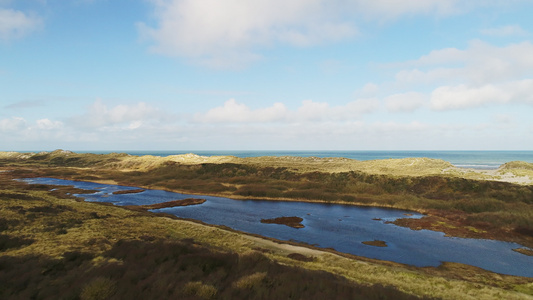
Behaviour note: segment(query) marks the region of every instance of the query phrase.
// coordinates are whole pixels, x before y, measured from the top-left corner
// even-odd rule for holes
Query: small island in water
[[[132,190],[121,190],[113,192],[112,194],[115,195],[132,194],[139,193],[146,191],[143,189],[134,189]]]
[[[372,241],[363,241],[362,243],[366,245],[378,247],[387,247],[387,243],[384,241],[378,240],[374,240]]]
[[[290,227],[299,229],[300,228],[304,228],[305,226],[300,223],[304,220],[303,219],[299,217],[294,216],[292,217],[281,217],[270,219],[261,219],[261,223],[272,224],[276,224],[285,225]]]

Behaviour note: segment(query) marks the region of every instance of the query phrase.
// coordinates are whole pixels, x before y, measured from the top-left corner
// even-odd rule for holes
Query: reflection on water
[[[201,196],[207,200],[204,204],[191,206],[159,209],[153,211],[169,213],[179,217],[195,219],[214,225],[224,225],[238,230],[283,240],[293,240],[360,256],[403,263],[420,267],[427,266],[437,266],[446,261],[468,264],[499,273],[522,276],[533,277],[533,258],[511,250],[522,246],[514,243],[486,240],[445,237],[443,233],[426,230],[417,231],[387,223],[398,218],[419,218],[423,215],[402,210],[329,204],[273,201],[237,200],[217,197]],[[24,179],[28,183],[64,185],[72,185],[78,188],[98,190],[98,193],[78,195],[87,201],[108,202],[118,205],[142,205],[158,203],[199,196],[174,193],[158,190],[147,190],[142,193],[113,195],[113,192],[121,190],[133,190],[138,188],[45,178]],[[303,218],[302,224],[306,227],[298,229],[276,224],[264,224],[259,221],[282,216],[295,216]],[[363,241],[384,240],[388,247],[379,247],[362,244]]]

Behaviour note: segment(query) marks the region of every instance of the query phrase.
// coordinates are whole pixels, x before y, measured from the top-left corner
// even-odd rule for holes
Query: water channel
[[[426,230],[413,230],[388,223],[399,218],[422,218],[421,214],[401,210],[343,205],[295,202],[244,200],[235,200],[227,198],[181,194],[158,190],[148,190],[138,193],[113,195],[115,191],[139,189],[131,187],[47,178],[33,178],[22,180],[31,184],[68,185],[78,188],[98,191],[97,193],[76,195],[92,202],[108,202],[118,205],[146,205],[188,198],[204,198],[206,202],[200,205],[159,209],[152,211],[169,213],[179,217],[199,220],[209,224],[227,226],[237,230],[283,240],[289,240],[310,244],[324,248],[333,248],[338,251],[371,258],[396,262],[420,267],[431,266],[438,266],[443,262],[455,262],[475,266],[498,273],[521,276],[533,277],[533,258],[512,250],[525,247],[515,243],[490,240],[445,237],[443,233]],[[260,223],[261,219],[277,218],[284,216],[295,216],[303,218],[304,228],[297,229],[283,225]],[[386,241],[387,247],[378,247],[361,243],[374,240]]]

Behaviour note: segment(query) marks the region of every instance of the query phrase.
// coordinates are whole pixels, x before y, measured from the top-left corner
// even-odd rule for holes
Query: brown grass
[[[140,193],[146,191],[143,189],[135,189],[133,190],[126,190],[116,191],[111,194],[115,195],[130,194]]]
[[[133,209],[141,209],[145,210],[160,209],[165,208],[178,207],[203,204],[203,203],[207,201],[205,199],[193,198],[188,198],[186,199],[176,200],[159,203],[147,205],[127,206],[128,208]]]
[[[530,256],[533,256],[533,250],[526,248],[516,248],[518,249],[514,249],[512,250],[522,254]]]
[[[363,244],[378,247],[387,247],[387,245],[385,241],[378,240],[374,240],[372,241],[364,241],[362,242]]]
[[[284,225],[295,228],[304,228],[305,226],[300,223],[304,220],[302,218],[293,216],[294,217],[280,217],[272,219],[261,219],[261,223],[272,224],[277,224]]]

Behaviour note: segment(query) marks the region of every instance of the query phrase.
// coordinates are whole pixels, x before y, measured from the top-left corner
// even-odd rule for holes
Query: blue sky
[[[391,0],[82,0],[61,1],[40,0],[0,0],[0,150],[28,151],[61,149],[78,150],[488,150],[533,150],[533,0],[415,0],[411,1]]]

